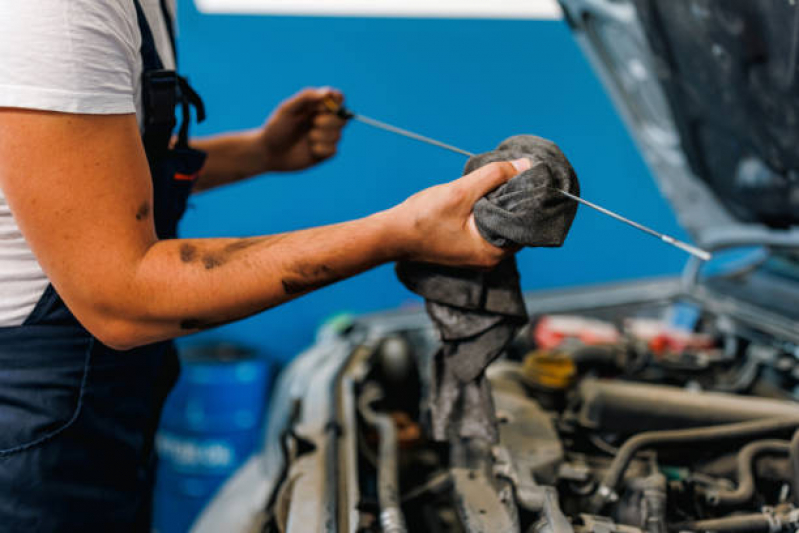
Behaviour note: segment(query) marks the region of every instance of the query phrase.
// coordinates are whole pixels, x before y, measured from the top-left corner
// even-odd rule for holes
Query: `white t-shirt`
[[[141,125],[141,95],[140,78],[142,70],[140,51],[141,39],[133,0],[0,0],[0,106],[85,114],[123,114],[136,112]],[[19,229],[0,189],[0,326],[21,325],[33,309],[49,282]],[[159,54],[166,68],[174,68],[174,57],[159,0],[140,0],[154,36]],[[174,14],[175,0],[168,0],[168,7]]]

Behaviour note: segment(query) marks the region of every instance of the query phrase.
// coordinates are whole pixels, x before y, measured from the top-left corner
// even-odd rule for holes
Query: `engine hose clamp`
[[[792,509],[785,517],[785,522],[792,527],[796,528],[799,524],[799,509]]]
[[[782,530],[784,525],[780,515],[777,514],[773,508],[769,507],[763,507],[763,513],[765,517],[768,522],[769,532],[772,533],[778,533]]]
[[[385,533],[405,533],[406,529],[403,517],[400,510],[396,508],[389,508],[387,509],[383,509],[380,514],[380,521],[382,529]]]
[[[600,496],[603,501],[608,502],[616,502],[619,498],[618,494],[611,488],[603,484],[598,487],[597,492],[598,496]]]

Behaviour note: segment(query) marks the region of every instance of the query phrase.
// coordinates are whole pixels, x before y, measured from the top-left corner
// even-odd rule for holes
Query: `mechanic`
[[[176,239],[176,227],[190,190],[201,191],[269,172],[302,170],[334,155],[344,121],[325,111],[321,101],[328,96],[341,103],[344,96],[332,89],[307,89],[281,103],[260,129],[202,140],[189,139],[187,116],[203,113],[201,101],[185,79],[174,74],[173,1],[20,0],[0,2],[0,428],[0,531],[148,531],[153,474],[153,438],[163,400],[176,379],[179,364],[170,339],[246,317],[383,263],[403,259],[462,266],[492,267],[509,253],[482,240],[473,222],[472,207],[478,199],[529,166],[528,160],[491,164],[453,182],[424,190],[393,208],[359,220],[283,234],[246,238]],[[176,105],[182,120],[175,136]],[[302,193],[298,190],[295,205],[302,206]]]

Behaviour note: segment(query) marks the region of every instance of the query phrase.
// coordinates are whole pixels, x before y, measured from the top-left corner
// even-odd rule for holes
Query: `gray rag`
[[[518,330],[528,319],[522,295],[515,257],[510,256],[489,272],[414,262],[399,262],[396,267],[397,276],[407,288],[425,298],[427,311],[439,333],[442,345],[433,358],[428,402],[432,435],[435,440],[443,441],[459,438],[474,438],[497,442],[498,434],[490,386],[485,376],[485,368],[503,352]],[[467,174],[491,162],[509,161],[524,157],[531,159],[533,166],[479,200],[474,207],[475,221],[482,236],[490,243],[499,247],[523,246],[544,247],[562,246],[577,210],[577,203],[551,189],[558,188],[579,196],[579,184],[575,173],[567,159],[554,143],[536,136],[522,135],[508,138],[495,150],[470,158],[463,172]]]

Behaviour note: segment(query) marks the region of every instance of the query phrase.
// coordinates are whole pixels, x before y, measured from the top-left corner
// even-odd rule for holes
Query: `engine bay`
[[[364,358],[366,369],[353,384],[357,413],[357,532],[481,532],[520,531],[525,533],[714,531],[793,532],[799,524],[799,410],[796,402],[799,349],[790,339],[781,339],[688,299],[678,298],[665,301],[596,306],[566,313],[535,314],[502,357],[487,369],[499,426],[499,443],[492,444],[473,439],[435,442],[428,437],[425,404],[427,363],[437,343],[428,330],[404,330],[381,335]]]

